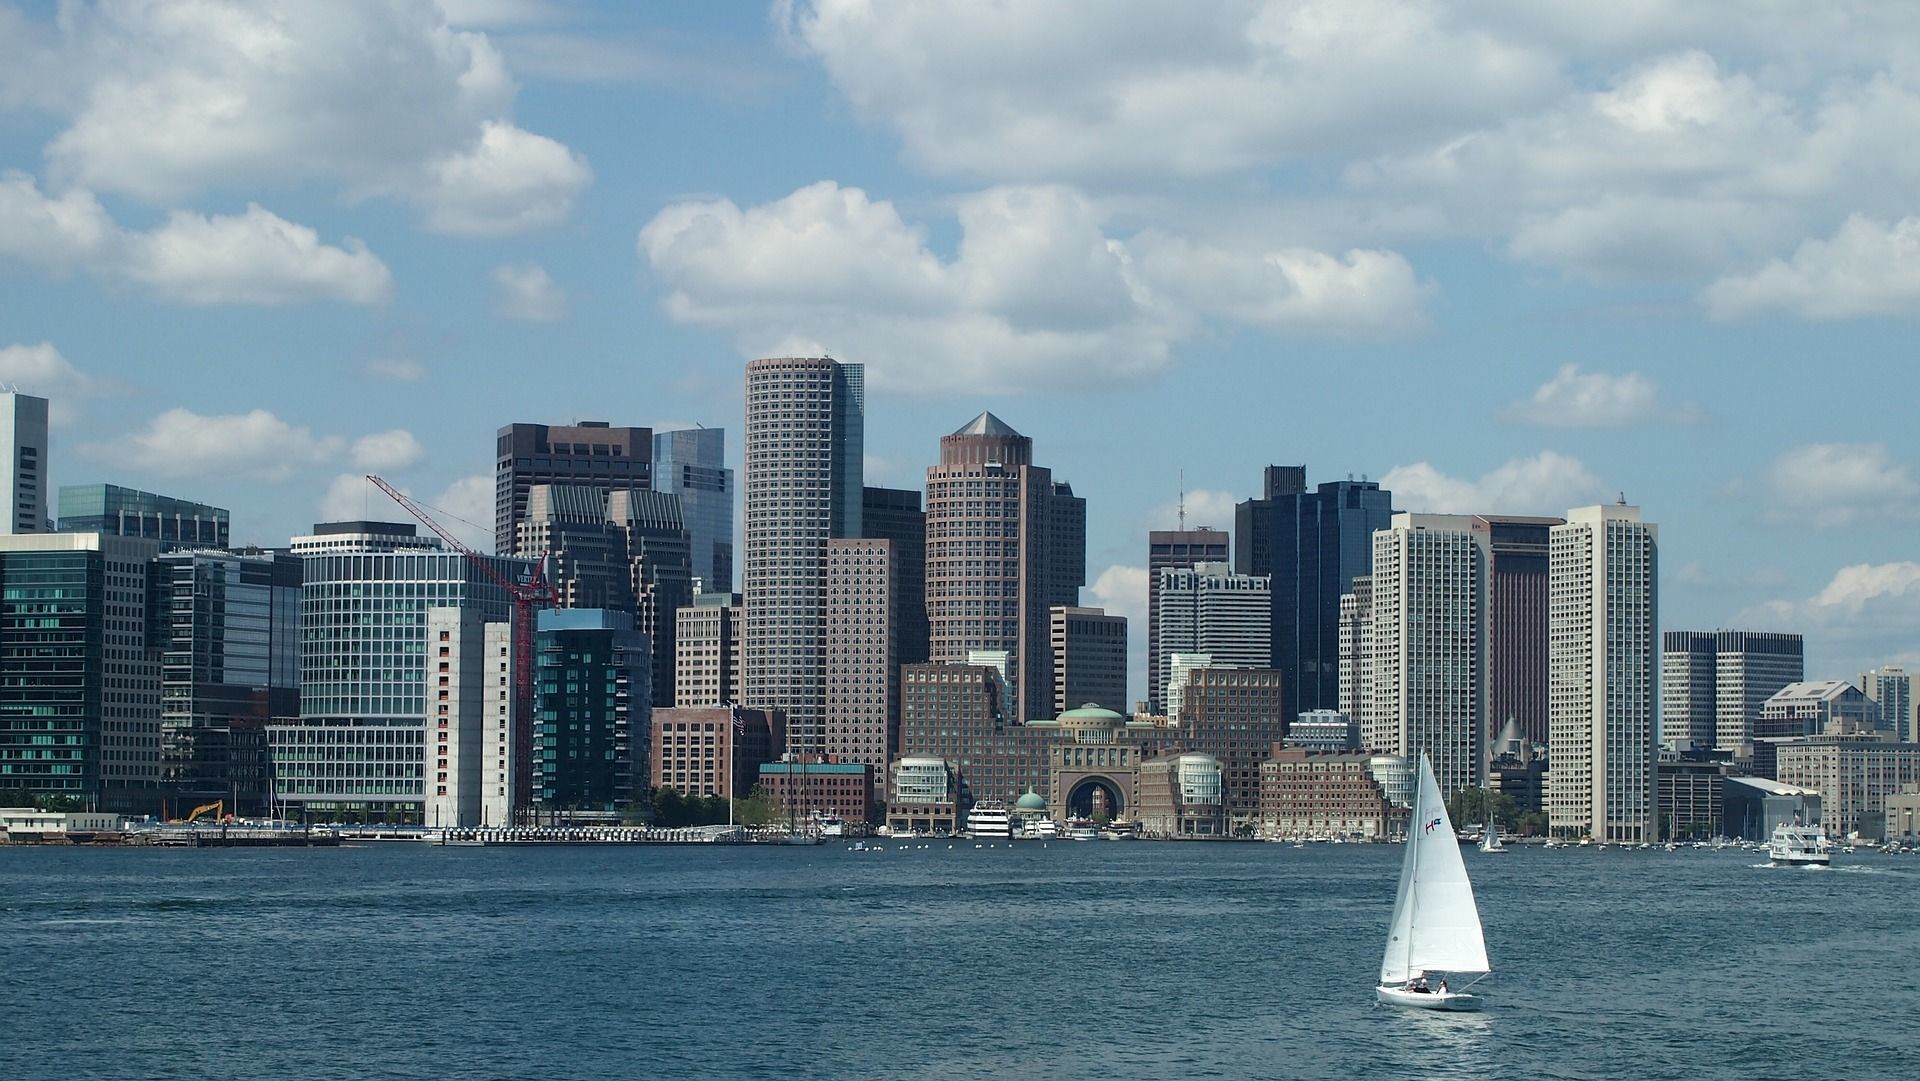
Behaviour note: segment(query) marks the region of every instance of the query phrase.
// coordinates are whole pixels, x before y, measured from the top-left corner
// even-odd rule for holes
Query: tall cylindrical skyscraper
[[[864,368],[826,358],[763,358],[748,363],[746,375],[744,634],[744,704],[787,711],[789,748],[814,754],[822,750],[826,670],[826,583],[828,539],[861,536]]]

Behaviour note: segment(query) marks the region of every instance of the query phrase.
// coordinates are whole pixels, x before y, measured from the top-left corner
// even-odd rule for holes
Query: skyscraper
[[[1234,573],[1225,562],[1201,562],[1189,567],[1164,567],[1157,572],[1157,616],[1161,647],[1170,660],[1174,653],[1207,653],[1220,668],[1270,668],[1271,630],[1271,603],[1269,582],[1265,577]]]
[[[890,541],[898,584],[897,654],[899,664],[922,663],[928,658],[929,636],[926,612],[926,522],[920,491],[867,486],[863,490],[862,537]]]
[[[1147,568],[1148,582],[1148,653],[1148,710],[1156,714],[1165,712],[1165,687],[1170,674],[1167,657],[1171,650],[1162,649],[1158,621],[1159,573],[1162,569],[1191,567],[1198,563],[1225,563],[1229,556],[1229,537],[1226,532],[1202,526],[1192,530],[1150,531]]]
[[[1686,740],[1696,749],[1750,750],[1761,708],[1776,691],[1804,679],[1804,647],[1801,635],[1731,630],[1703,632],[1670,630],[1663,635],[1661,741]]]
[[[1550,529],[1564,522],[1563,518],[1474,515],[1472,530],[1482,537],[1488,555],[1487,650],[1485,673],[1489,740],[1512,719],[1527,744],[1545,746],[1548,740],[1547,668]]]
[[[1391,743],[1392,735],[1383,728],[1377,731],[1371,727],[1372,607],[1371,575],[1355,576],[1352,591],[1341,597],[1338,635],[1339,651],[1339,713],[1356,726],[1363,747],[1377,750]]]
[[[903,583],[894,541],[883,539],[829,539],[827,553],[825,751],[847,761],[871,764],[875,776],[883,777],[898,746],[898,676]]]
[[[157,808],[161,770],[160,641],[149,633],[160,623],[153,618],[156,542],[94,533],[0,536],[0,674],[0,790],[79,799],[102,811],[150,813]]]
[[[724,429],[715,428],[655,432],[653,439],[652,482],[654,491],[677,495],[689,540],[693,575],[701,579],[706,592],[730,592],[733,588],[734,564],[734,473],[724,465]]]
[[[1126,713],[1128,633],[1126,617],[1095,608],[1056,606],[1050,610],[1050,631],[1055,682],[1054,715],[1091,703],[1121,713]]]
[[[1427,752],[1443,795],[1482,785],[1485,778],[1488,563],[1486,537],[1467,515],[1394,514],[1390,528],[1374,533],[1370,589],[1372,606],[1369,723],[1381,744],[1373,749],[1412,758]]]
[[[568,484],[611,489],[651,488],[652,431],[648,428],[614,427],[603,421],[584,421],[567,427],[515,422],[497,430],[495,553],[506,556],[514,551],[516,525],[527,509],[528,488],[536,484]]]
[[[1655,633],[1657,625],[1657,526],[1642,521],[1638,507],[1616,504],[1570,510],[1566,524],[1551,528],[1550,549],[1549,711],[1551,788],[1548,804],[1550,825],[1555,834],[1633,843],[1657,840],[1654,797],[1655,709],[1659,669]]]
[[[1032,441],[986,411],[941,441],[940,463],[927,470],[926,521],[927,526],[926,585],[931,661],[961,661],[972,650],[1004,650],[1010,653],[1016,710],[1022,719],[1038,719],[1054,705],[1049,608],[1075,605],[1084,574],[1084,504],[1064,486],[1055,483],[1049,470],[1032,464]]]
[[[514,555],[533,561],[550,556],[548,576],[556,591],[559,607],[622,611],[634,614],[636,627],[647,636],[654,654],[650,687],[660,706],[670,705],[674,700],[676,611],[692,601],[689,535],[683,524],[680,496],[654,490],[542,484],[529,486],[524,513],[515,526]]]
[[[1306,710],[1336,709],[1339,702],[1339,616],[1341,596],[1351,591],[1354,577],[1369,573],[1372,551],[1371,534],[1391,523],[1391,494],[1374,482],[1349,480],[1324,483],[1308,493],[1305,466],[1268,466],[1265,472],[1263,498],[1241,502],[1236,508],[1234,566],[1239,573],[1269,576],[1272,600],[1272,665],[1284,674],[1285,713],[1289,719]]]
[[[745,612],[744,693],[747,705],[786,711],[791,750],[817,754],[823,747],[827,541],[861,536],[863,487],[864,367],[823,358],[764,358],[749,362],[746,372]]]
[[[0,466],[4,466],[4,473],[0,475],[0,536],[48,532],[47,471],[49,449],[48,400],[14,391],[0,390]]]
[[[1860,689],[1873,704],[1877,719],[1876,728],[1892,733],[1899,742],[1911,742],[1915,740],[1913,703],[1911,695],[1911,678],[1905,667],[1890,665],[1860,674],[1857,682]]]

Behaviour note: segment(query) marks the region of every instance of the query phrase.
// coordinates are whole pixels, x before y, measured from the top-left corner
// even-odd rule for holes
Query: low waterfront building
[[[1721,781],[1722,820],[1718,835],[1763,843],[1769,839],[1775,826],[1784,823],[1820,823],[1823,817],[1821,793],[1816,789],[1787,784],[1760,777],[1726,776]]]
[[[934,756],[905,756],[894,763],[892,769],[891,796],[888,803],[886,822],[891,833],[952,834],[957,831],[960,819],[960,798],[958,777],[945,759]]]
[[[1391,806],[1404,813],[1410,810],[1413,798],[1416,775],[1413,762],[1404,756],[1382,753],[1374,753],[1368,757],[1368,773],[1381,787]]]
[[[872,792],[874,783],[872,767],[869,763],[823,760],[809,754],[796,761],[767,762],[759,766],[758,781],[761,794],[786,809],[793,819],[805,821],[815,816],[835,817],[849,823],[870,821],[873,816]]]
[[[1888,795],[1885,801],[1885,827],[1883,835],[1885,840],[1910,845],[1920,842],[1920,783],[1903,785],[1899,792]]]
[[[65,843],[73,839],[72,835],[117,832],[123,827],[121,816],[106,813],[43,811],[28,807],[0,807],[0,844]]]
[[[1274,746],[1283,742],[1289,730],[1283,714],[1282,673],[1274,668],[1201,668],[1187,672],[1181,713],[1174,720],[1174,728],[1166,734],[1167,747],[1210,754],[1219,760],[1224,771],[1227,813],[1233,825],[1250,824],[1259,815],[1261,782],[1260,764]]]
[[[1703,753],[1686,755],[1662,753],[1655,765],[1656,802],[1659,824],[1659,841],[1701,840],[1720,835],[1724,818],[1722,800],[1726,756]]]
[[[652,710],[650,762],[652,788],[671,788],[687,796],[747,798],[759,780],[759,767],[784,753],[786,718],[781,711],[732,706],[670,707]]]
[[[1219,761],[1210,755],[1197,753],[1159,755],[1142,761],[1137,768],[1135,818],[1136,827],[1147,837],[1166,838],[1216,837],[1225,836],[1227,828],[1223,796],[1223,775]]]
[[[1357,753],[1318,753],[1276,745],[1268,759],[1260,764],[1260,830],[1269,837],[1337,837],[1380,841],[1388,836],[1392,808],[1384,788],[1374,777],[1371,766],[1375,756]]]
[[[1882,831],[1886,797],[1900,791],[1903,785],[1920,782],[1920,744],[1844,735],[1821,735],[1777,742],[1777,779],[1784,783],[1818,790],[1822,798],[1824,827],[1830,836],[1847,836],[1857,832],[1870,837]]]
[[[1090,704],[1062,713],[1056,723],[1064,738],[1055,741],[1049,751],[1049,776],[1050,808],[1060,820],[1086,819],[1101,823],[1136,820],[1138,769],[1143,757],[1142,745],[1126,737],[1126,720],[1118,713]]]

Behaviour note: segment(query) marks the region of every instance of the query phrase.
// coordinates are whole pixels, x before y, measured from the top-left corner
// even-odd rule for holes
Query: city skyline
[[[232,509],[236,543],[280,544],[320,520],[397,517],[358,477],[371,470],[457,517],[486,524],[494,486],[480,449],[502,423],[599,419],[669,430],[731,427],[727,467],[742,469],[741,364],[751,356],[822,350],[869,370],[866,483],[916,488],[943,432],[988,408],[1044,446],[1046,463],[1088,501],[1088,586],[1079,601],[1130,618],[1134,698],[1144,695],[1145,532],[1175,528],[1184,472],[1186,525],[1223,527],[1269,463],[1306,463],[1315,478],[1373,477],[1410,513],[1548,514],[1625,495],[1663,525],[1662,623],[1804,633],[1809,673],[1837,677],[1920,660],[1920,567],[1906,547],[1919,492],[1920,435],[1901,423],[1915,287],[1911,77],[1898,59],[1916,31],[1864,7],[1833,21],[1787,10],[1735,20],[1652,6],[1604,31],[1551,11],[1524,17],[1387,5],[1311,35],[1288,6],[1230,6],[1172,28],[1156,10],[1042,33],[1023,11],[894,10],[825,2],[731,9],[447,5],[331,5],[247,10],[194,31],[166,9],[93,11],[61,24],[44,8],[4,8],[11,62],[0,84],[0,277],[7,284],[0,381],[54,402],[48,487],[111,483]],[[246,102],[219,138],[193,138],[200,93]],[[238,46],[251,31],[277,36],[288,62],[274,73]],[[1182,41],[1157,84],[1124,58]],[[990,41],[1069,41],[981,62]],[[1148,430],[1174,436],[1148,456],[1114,451]],[[924,59],[916,71],[889,61],[888,42]],[[369,92],[406,109],[363,109]]]

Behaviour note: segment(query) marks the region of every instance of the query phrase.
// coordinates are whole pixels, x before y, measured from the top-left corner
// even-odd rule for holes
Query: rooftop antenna
[[[1184,493],[1184,468],[1179,471],[1178,524],[1178,530],[1185,532]]]
[[[1617,505],[1626,505],[1626,501],[1624,497],[1624,492],[1623,490],[1618,493],[1617,500]]]

